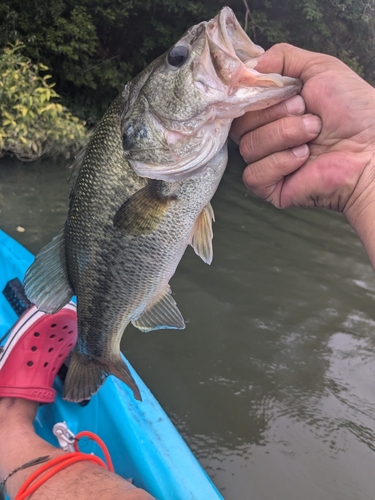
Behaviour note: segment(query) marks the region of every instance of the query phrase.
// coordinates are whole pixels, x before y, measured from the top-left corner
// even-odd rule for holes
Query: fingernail
[[[306,144],[293,148],[292,149],[293,154],[297,157],[303,157],[308,155],[309,153],[309,149],[307,145]]]
[[[296,95],[286,101],[285,102],[286,107],[288,112],[292,115],[298,115],[302,114],[305,110],[305,104],[304,100],[300,95]]]
[[[308,132],[312,134],[317,134],[320,132],[321,128],[321,122],[320,120],[317,116],[311,115],[304,117],[303,120],[305,127]]]

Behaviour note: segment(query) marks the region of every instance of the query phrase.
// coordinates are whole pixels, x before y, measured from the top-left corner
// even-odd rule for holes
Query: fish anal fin
[[[138,191],[125,202],[119,209],[114,218],[114,225],[129,234],[140,235],[144,235],[149,234],[155,230],[159,225],[165,214],[171,202],[176,199],[176,195],[169,189],[164,181],[154,180],[150,180],[146,186]]]
[[[185,325],[184,320],[172,296],[170,288],[168,284],[167,286],[159,297],[145,311],[137,320],[133,320],[132,324],[143,332],[147,332],[160,329],[184,329]]]
[[[66,264],[64,231],[62,229],[55,238],[38,253],[33,263],[26,272],[24,282],[26,295],[30,301],[38,307],[38,309],[46,313],[55,313],[61,309],[71,298],[75,294],[69,281]]]
[[[130,387],[133,392],[135,399],[142,401],[139,389],[123,359],[119,355],[117,359],[109,361],[92,358],[84,354],[80,353],[75,349],[72,355],[64,385],[64,389],[63,398],[68,401],[75,402],[79,402],[90,399],[95,394],[96,394],[108,376],[109,375],[114,375]]]
[[[215,219],[211,203],[208,203],[199,216],[196,221],[191,234],[190,243],[197,255],[207,264],[211,264],[213,259],[213,249],[212,242],[213,236],[212,223]]]

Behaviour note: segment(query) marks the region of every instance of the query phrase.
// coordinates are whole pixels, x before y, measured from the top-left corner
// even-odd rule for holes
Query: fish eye
[[[174,67],[179,67],[183,65],[187,59],[189,55],[189,51],[187,47],[183,45],[177,45],[173,47],[172,47],[168,54],[167,60],[168,59],[169,64]]]

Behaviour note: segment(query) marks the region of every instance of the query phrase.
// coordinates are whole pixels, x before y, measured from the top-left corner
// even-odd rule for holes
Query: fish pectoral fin
[[[114,360],[103,360],[98,361],[96,358],[92,359],[86,355],[74,350],[72,355],[64,385],[63,398],[68,401],[75,402],[79,402],[90,399],[101,388],[108,375],[114,375],[126,384],[133,392],[135,399],[142,401],[139,389],[128,368],[125,362],[120,356]]]
[[[38,307],[38,309],[46,313],[52,314],[57,312],[70,300],[74,293],[69,281],[66,264],[64,230],[61,230],[55,238],[38,253],[33,263],[26,272],[24,281],[25,291],[29,300]]]
[[[184,329],[185,325],[184,320],[172,296],[170,288],[168,284],[165,289],[155,302],[136,320],[132,320],[132,324],[143,332],[147,332],[160,329]]]
[[[190,244],[193,248],[196,254],[201,257],[204,262],[211,265],[213,258],[213,249],[212,242],[213,236],[212,223],[215,219],[213,209],[210,202],[208,203],[199,216],[196,221],[193,228],[190,239]]]
[[[154,180],[150,180],[146,186],[138,191],[125,202],[119,209],[114,218],[114,225],[129,234],[140,235],[144,235],[149,234],[155,230],[159,225],[165,214],[171,202],[177,197],[166,188],[167,184],[162,181]]]

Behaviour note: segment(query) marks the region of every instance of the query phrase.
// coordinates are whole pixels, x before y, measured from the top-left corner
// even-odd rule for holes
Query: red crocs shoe
[[[4,346],[0,347],[0,397],[16,397],[46,403],[55,401],[56,392],[52,387],[54,379],[62,364],[73,348],[77,340],[77,329],[76,306],[71,302],[54,315],[48,315],[40,311],[33,306],[20,318],[10,332]]]

